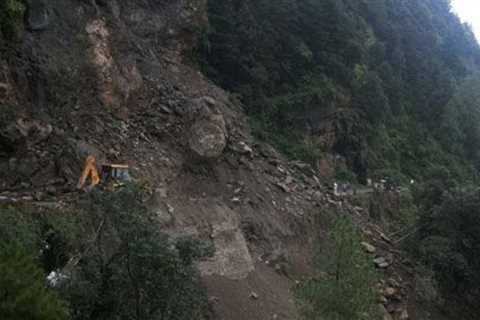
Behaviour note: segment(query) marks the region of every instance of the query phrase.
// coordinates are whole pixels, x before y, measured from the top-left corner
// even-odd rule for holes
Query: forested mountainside
[[[79,320],[247,320],[380,320],[470,320],[480,318],[480,193],[478,174],[480,167],[480,49],[471,30],[455,16],[446,0],[0,0],[0,319]],[[91,174],[83,185],[81,171]]]
[[[480,65],[480,48],[469,26],[462,23],[453,13],[448,0],[403,1],[389,0],[284,0],[278,1],[258,0],[209,1],[208,7],[210,26],[200,46],[200,61],[206,73],[223,87],[237,93],[246,106],[257,136],[273,143],[289,155],[311,160],[328,159],[328,154],[339,154],[347,160],[348,168],[361,180],[385,176],[398,179],[427,177],[440,172],[460,180],[476,179],[480,163],[480,110],[479,106],[480,80],[478,73]],[[336,167],[338,177],[350,176],[344,169]]]

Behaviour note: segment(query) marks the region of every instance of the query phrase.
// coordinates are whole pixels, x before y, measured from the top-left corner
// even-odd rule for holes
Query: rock
[[[311,165],[308,164],[301,161],[293,161],[292,164],[299,169],[302,170],[306,168],[311,168]]]
[[[366,251],[368,253],[374,253],[376,252],[376,248],[372,245],[366,242],[361,242],[361,244],[365,252]]]
[[[5,124],[2,124],[3,128],[0,128],[0,133],[1,147],[10,152],[16,150],[23,145],[32,145],[45,140],[53,133],[53,127],[49,124],[37,120],[23,119],[17,119],[17,121]]]
[[[234,203],[240,203],[241,201],[242,200],[238,197],[235,197],[230,200]]]
[[[278,263],[274,265],[274,268],[276,272],[280,274],[283,273],[284,269],[281,264],[278,264]]]
[[[167,188],[165,186],[161,186],[155,189],[155,195],[159,197],[160,198],[167,198]]]
[[[381,268],[382,269],[386,268],[390,266],[390,264],[387,260],[387,259],[383,257],[379,257],[373,260],[373,261],[377,268]]]
[[[252,291],[250,294],[250,298],[257,300],[259,297],[259,295],[255,292]]]
[[[383,304],[379,304],[378,307],[379,313],[382,319],[383,320],[393,320],[392,316],[389,313]]]
[[[388,243],[391,243],[392,242],[390,238],[383,233],[380,233],[380,235],[381,239]]]
[[[40,191],[36,191],[34,194],[34,197],[35,201],[40,201],[44,200],[45,196],[45,194],[44,193]]]
[[[396,288],[400,287],[400,284],[393,278],[389,278],[387,281],[387,283],[391,286]]]
[[[398,319],[401,320],[407,320],[409,319],[409,315],[407,310],[405,309],[403,309],[400,313],[400,315]]]
[[[239,153],[249,155],[250,157],[253,156],[253,149],[248,145],[244,142],[242,141],[238,143],[238,149],[237,147]]]
[[[379,302],[383,304],[384,305],[388,303],[388,300],[385,296],[381,295],[380,294],[379,301]]]
[[[56,188],[53,186],[47,186],[46,190],[47,194],[51,195],[55,195],[57,192]]]
[[[312,199],[317,202],[320,202],[324,200],[324,196],[323,196],[322,192],[318,191],[315,191],[312,196]]]
[[[367,229],[362,229],[362,231],[365,235],[365,236],[370,237],[374,236],[373,235],[372,231],[371,231]]]
[[[205,117],[201,118],[196,121],[190,129],[189,147],[198,157],[210,159],[219,157],[223,152],[227,143],[227,132],[225,122],[223,116],[220,114],[212,114]]]
[[[386,307],[387,311],[391,314],[395,314],[393,313],[397,312],[396,305],[394,304],[387,304]]]
[[[215,99],[209,96],[205,96],[201,98],[208,106],[215,106],[217,103]]]
[[[167,114],[172,114],[173,112],[169,107],[164,105],[160,105],[160,112]]]
[[[130,94],[130,93],[140,89],[143,85],[143,79],[141,74],[137,66],[136,62],[131,59],[124,59],[124,61],[120,61],[119,66],[120,64],[120,69],[121,75],[118,75],[117,82],[119,88],[127,98]]]
[[[286,185],[280,182],[277,182],[276,185],[282,190],[287,193],[289,193],[291,191],[289,187]]]
[[[392,298],[397,292],[397,290],[396,289],[391,287],[386,287],[388,288],[385,288],[383,292],[384,296],[388,298]]]
[[[0,102],[1,102],[8,97],[6,96],[8,95],[10,90],[10,86],[6,83],[0,82]]]
[[[292,183],[294,181],[293,177],[289,175],[290,176],[287,176],[285,180],[285,184],[287,184],[287,185]]]

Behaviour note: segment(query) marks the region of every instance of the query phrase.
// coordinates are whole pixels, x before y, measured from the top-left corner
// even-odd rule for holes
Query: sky
[[[452,0],[451,2],[454,10],[457,14],[462,20],[464,22],[471,24],[474,31],[478,40],[480,40],[480,0]]]

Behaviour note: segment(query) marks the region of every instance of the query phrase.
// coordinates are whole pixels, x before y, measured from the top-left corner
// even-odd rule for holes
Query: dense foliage
[[[38,266],[33,257],[25,252],[23,248],[3,243],[0,246],[0,319],[21,320],[27,319],[36,320],[63,320],[68,319],[68,310],[64,302],[60,300],[56,294],[45,287],[45,282],[42,269]]]
[[[75,208],[68,210],[41,212],[34,208],[0,208],[0,319],[47,319],[51,320],[72,319],[135,319],[139,320],[160,319],[206,319],[209,315],[208,301],[195,267],[195,262],[198,258],[211,254],[211,246],[190,238],[173,239],[161,233],[156,216],[145,208],[144,193],[140,187],[133,185],[114,191],[106,192],[97,190],[85,195]],[[52,272],[56,272],[55,283],[45,278]]]
[[[480,49],[471,30],[452,13],[448,0],[379,1],[337,0],[209,0],[210,27],[206,32],[200,51],[202,65],[209,76],[226,88],[239,94],[252,117],[255,131],[259,137],[272,142],[293,157],[312,158],[321,157],[324,152],[338,153],[346,158],[350,167],[363,180],[368,176],[395,175],[401,177],[426,177],[432,166],[442,166],[458,178],[471,180],[480,160],[477,145],[480,140],[478,97],[480,86],[474,75],[478,71],[480,63]],[[300,147],[306,139],[310,143],[304,148]]]
[[[77,268],[65,289],[73,310],[73,319],[135,319],[139,320],[160,319],[205,319],[208,311],[206,295],[200,284],[194,264],[194,260],[209,253],[208,248],[195,241],[188,239],[171,240],[160,232],[155,215],[149,213],[142,203],[142,193],[136,188],[127,188],[115,193],[94,192],[87,201],[84,213],[89,216],[88,220],[80,224],[85,229],[93,228],[90,233],[95,237],[84,248]]]
[[[26,8],[24,0],[3,0],[0,3],[0,40],[2,33],[6,39],[12,39],[16,37],[21,29],[23,23],[23,19]]]
[[[361,238],[357,229],[347,217],[340,217],[333,228],[330,235],[332,248],[323,247],[318,256],[319,260],[318,267],[323,277],[306,281],[297,289],[296,294],[300,309],[305,319],[318,320],[371,320],[379,318],[376,313],[375,276],[373,264],[360,247]]]
[[[430,185],[421,195],[424,211],[420,223],[416,241],[416,248],[418,256],[423,263],[434,271],[435,277],[448,301],[446,308],[451,312],[452,300],[469,307],[465,310],[474,310],[478,313],[478,301],[480,301],[480,293],[478,289],[480,285],[480,276],[478,272],[480,265],[480,190],[473,190],[459,189],[447,191],[449,189],[444,187],[442,193],[436,185]]]

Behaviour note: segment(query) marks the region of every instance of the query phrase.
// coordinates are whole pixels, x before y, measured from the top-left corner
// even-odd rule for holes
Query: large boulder
[[[219,157],[223,152],[227,143],[227,131],[225,121],[223,115],[214,108],[211,98],[207,99],[205,98],[202,102],[202,106],[195,115],[196,119],[190,129],[190,135],[188,140],[191,151],[196,155],[202,158],[211,159]]]
[[[0,121],[0,154],[10,154],[22,147],[34,145],[47,139],[51,134],[54,128],[49,124],[38,120],[26,119],[21,118],[7,123]]]
[[[378,307],[378,312],[381,317],[382,320],[393,320],[393,318],[387,310],[382,304],[379,304]]]

